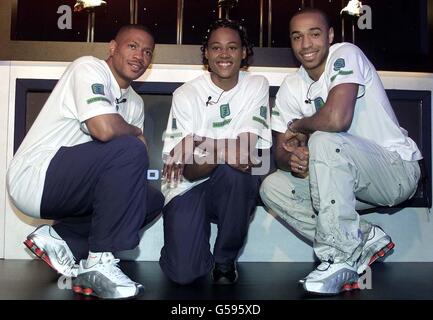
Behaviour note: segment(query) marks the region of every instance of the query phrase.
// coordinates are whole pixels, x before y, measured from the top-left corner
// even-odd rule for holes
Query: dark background
[[[433,72],[433,0],[365,0],[361,3],[371,6],[373,26],[372,30],[355,29],[355,42],[366,54],[379,70],[402,71],[418,71]],[[288,22],[293,13],[303,6],[313,6],[324,10],[330,17],[335,29],[335,43],[342,40],[342,22],[340,14],[341,8],[347,4],[348,0],[264,0],[263,31],[262,40],[260,44],[260,0],[239,0],[238,6],[230,10],[230,18],[238,20],[244,23],[255,46],[290,47],[288,35]],[[13,14],[11,40],[74,41],[84,42],[87,38],[87,12],[73,12],[72,30],[61,30],[57,28],[57,21],[60,16],[57,12],[59,5],[69,5],[72,9],[76,0],[16,0],[16,9]],[[149,26],[155,33],[157,44],[177,44],[177,0],[138,0],[138,22]],[[182,31],[182,44],[201,44],[202,37],[211,21],[218,17],[218,0],[184,0],[184,21]],[[121,25],[130,23],[130,0],[107,0],[107,6],[95,9],[95,42],[108,42]],[[351,24],[350,19],[345,19],[346,41],[352,41]],[[268,31],[268,15],[269,3],[271,3],[272,28]],[[267,37],[270,30],[272,37]]]

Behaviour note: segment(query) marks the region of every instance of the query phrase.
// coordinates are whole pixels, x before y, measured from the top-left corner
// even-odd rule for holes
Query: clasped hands
[[[188,135],[171,152],[169,156],[164,160],[164,164],[162,176],[163,180],[167,183],[175,182],[175,184],[183,180],[183,171],[186,164],[194,163],[193,156],[203,157],[208,158],[203,161],[203,164],[208,164],[212,165],[225,163],[237,170],[247,173],[251,172],[251,168],[260,164],[257,157],[251,155],[249,150],[241,148],[239,140],[225,141],[220,147],[217,139],[212,139]],[[213,152],[206,151],[211,149]]]
[[[290,169],[293,175],[300,178],[304,178],[308,176],[309,168],[309,152],[307,143],[308,141],[308,135],[300,133],[295,133],[288,128],[284,134],[283,143],[283,147],[290,155],[289,163]]]

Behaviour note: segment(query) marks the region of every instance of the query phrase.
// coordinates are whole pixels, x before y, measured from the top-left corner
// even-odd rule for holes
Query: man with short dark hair
[[[163,197],[160,192],[152,189],[147,182],[147,170],[149,163],[145,138],[143,134],[144,116],[143,100],[129,85],[144,73],[151,62],[154,46],[154,38],[146,26],[130,25],[121,28],[116,37],[109,43],[109,57],[106,61],[90,56],[81,57],[70,64],[57,84],[14,157],[8,170],[7,181],[8,191],[13,202],[23,213],[36,218],[57,220],[54,226],[42,225],[26,238],[25,244],[33,252],[59,273],[69,277],[75,277],[73,290],[78,293],[112,299],[136,297],[143,290],[143,286],[129,279],[119,268],[112,252],[133,249],[139,242],[139,230],[159,214],[163,204]]]
[[[358,275],[376,260],[390,252],[394,245],[390,237],[380,228],[360,218],[357,209],[378,206],[394,206],[412,197],[415,193],[420,175],[418,162],[422,157],[415,143],[399,125],[375,68],[358,47],[348,43],[332,44],[334,32],[326,15],[318,9],[305,9],[294,15],[290,22],[290,35],[293,53],[302,65],[296,73],[287,76],[278,92],[272,118],[272,128],[276,136],[276,159],[279,169],[265,179],[261,187],[261,195],[264,203],[291,225],[294,229],[313,243],[314,252],[322,263],[302,281],[305,291],[322,294],[336,294],[342,291],[357,288]]]

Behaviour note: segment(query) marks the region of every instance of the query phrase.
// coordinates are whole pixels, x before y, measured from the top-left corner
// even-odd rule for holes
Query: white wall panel
[[[36,62],[12,62],[9,69],[9,63],[1,62],[0,67],[0,108],[1,114],[0,125],[0,257],[11,259],[30,257],[22,243],[26,235],[44,221],[28,218],[13,207],[6,196],[4,181],[6,164],[12,159],[13,151],[14,114],[15,106],[15,82],[17,78],[40,79],[59,79],[68,63]],[[313,255],[311,247],[290,232],[288,228],[259,206],[250,228],[247,242],[239,261],[313,261]],[[396,243],[396,248],[394,254],[390,256],[389,261],[433,261],[433,221],[430,213],[425,208],[407,208],[392,215],[375,213],[363,216],[367,219],[384,227]],[[151,81],[184,82],[192,79],[203,73],[204,69],[200,66],[153,65],[138,81]],[[150,261],[158,260],[163,241],[162,226],[162,219],[159,219],[152,227],[145,232],[139,246],[136,250],[121,253],[122,257]],[[390,89],[433,90],[433,74],[380,72],[385,88]],[[271,85],[279,86],[288,72],[295,72],[295,69],[253,67],[250,71],[267,77]],[[211,241],[215,240],[216,228],[213,224]],[[5,226],[5,231],[1,226]]]

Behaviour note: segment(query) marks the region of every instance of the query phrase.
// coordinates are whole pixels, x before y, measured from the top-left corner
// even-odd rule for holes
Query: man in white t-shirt
[[[260,177],[255,170],[264,165],[257,162],[259,148],[268,152],[272,142],[270,127],[269,100],[269,85],[264,77],[240,72],[240,68],[245,67],[252,51],[244,28],[236,21],[219,20],[210,25],[202,47],[203,61],[210,72],[184,84],[174,92],[164,143],[163,154],[165,161],[163,191],[166,198],[166,204],[163,210],[164,226],[164,246],[161,252],[160,265],[165,274],[172,280],[181,284],[190,283],[213,270],[213,279],[216,284],[231,284],[237,281],[236,259],[245,241],[251,215],[256,207]],[[210,221],[218,224],[218,232],[212,254],[210,250]]]
[[[326,14],[316,9],[304,9],[294,15],[290,23],[290,34],[293,53],[302,65],[296,73],[287,76],[277,94],[276,105],[272,112],[272,129],[276,136],[276,161],[279,169],[264,180],[260,193],[264,203],[291,225],[296,231],[313,243],[314,252],[322,263],[306,277],[300,281],[308,292],[324,294],[336,294],[342,291],[357,288],[358,274],[362,274],[371,263],[390,252],[394,245],[390,237],[380,228],[369,223],[360,217],[356,210],[376,206],[394,206],[412,197],[416,190],[420,174],[418,162],[422,157],[416,145],[399,125],[375,68],[358,47],[348,43],[332,44],[334,34]]]
[[[133,249],[139,242],[139,230],[159,213],[163,204],[163,196],[159,191],[151,189],[147,182],[147,170],[149,163],[145,139],[143,135],[144,109],[142,98],[129,85],[143,74],[151,62],[154,46],[154,38],[148,28],[138,25],[129,25],[121,28],[109,45],[109,57],[105,61],[89,56],[81,57],[70,64],[54,89],[15,155],[8,170],[7,179],[8,191],[13,202],[23,213],[36,218],[57,220],[54,226],[42,225],[26,238],[25,245],[58,272],[66,276],[74,277],[74,292],[111,299],[134,297],[143,290],[143,286],[130,280],[118,267],[112,252]]]

